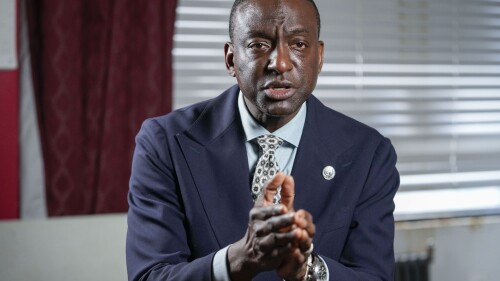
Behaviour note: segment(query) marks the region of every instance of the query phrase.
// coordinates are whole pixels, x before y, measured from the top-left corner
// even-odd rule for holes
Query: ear
[[[231,42],[226,42],[224,46],[225,62],[228,73],[232,76],[235,77],[234,63],[234,59],[233,46]]]
[[[324,42],[320,40],[321,41],[318,41],[318,74],[321,72],[323,64],[324,52]]]

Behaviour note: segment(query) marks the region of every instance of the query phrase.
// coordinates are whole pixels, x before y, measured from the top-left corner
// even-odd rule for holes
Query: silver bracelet
[[[310,281],[312,277],[313,272],[313,260],[312,253],[308,256],[307,260],[306,273],[303,279],[303,281]]]
[[[327,271],[327,267],[322,258],[318,255],[314,253],[310,253],[312,254],[308,257],[307,264],[307,269],[306,274],[303,280],[304,281],[323,281],[327,280],[328,275]]]

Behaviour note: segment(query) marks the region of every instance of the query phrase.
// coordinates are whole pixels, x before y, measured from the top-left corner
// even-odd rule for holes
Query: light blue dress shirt
[[[271,134],[279,137],[285,142],[275,151],[276,159],[281,171],[290,176],[305,122],[306,116],[306,104],[304,102],[296,116],[290,121],[282,127]],[[238,107],[242,123],[246,137],[246,146],[248,162],[248,167],[250,167],[250,173],[253,174],[256,164],[261,152],[255,138],[265,134],[270,134],[270,132],[259,124],[256,121],[251,115],[246,106],[244,100],[243,95],[240,91],[238,99]],[[212,265],[215,281],[231,281],[228,271],[226,260],[228,246],[216,252]],[[251,192],[249,188],[249,198]]]
[[[293,164],[299,144],[306,118],[306,103],[304,103],[297,114],[292,120],[274,132],[272,134],[282,139],[285,142],[275,151],[276,159],[281,171],[290,176]],[[242,93],[240,92],[238,100],[238,106],[242,123],[246,137],[246,147],[248,159],[248,165],[250,168],[250,173],[253,174],[258,159],[261,155],[262,151],[256,141],[259,136],[267,134],[271,134],[268,130],[261,126],[250,114],[244,102]]]

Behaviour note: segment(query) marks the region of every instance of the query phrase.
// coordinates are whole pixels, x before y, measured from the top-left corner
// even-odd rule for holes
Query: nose
[[[270,56],[270,60],[268,65],[268,69],[276,72],[279,74],[284,73],[291,70],[293,66],[290,55],[290,51],[287,45],[285,44],[277,44]]]

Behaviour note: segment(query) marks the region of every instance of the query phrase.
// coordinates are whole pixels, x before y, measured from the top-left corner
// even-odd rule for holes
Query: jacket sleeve
[[[215,253],[195,259],[190,258],[191,254],[189,246],[184,213],[180,193],[175,174],[167,137],[164,131],[155,119],[146,120],[136,138],[136,146],[133,158],[128,198],[129,205],[128,216],[128,226],[126,242],[126,261],[129,280],[212,280],[212,260]]]
[[[352,281],[393,280],[394,264],[394,251],[393,247],[394,235],[394,222],[393,213],[395,206],[393,200],[395,194],[399,186],[399,175],[395,167],[396,161],[396,154],[389,140],[384,139],[375,151],[367,178],[354,212],[346,242],[339,262],[327,257],[329,254],[321,255],[328,267],[329,275],[329,280],[334,281],[347,280]]]

